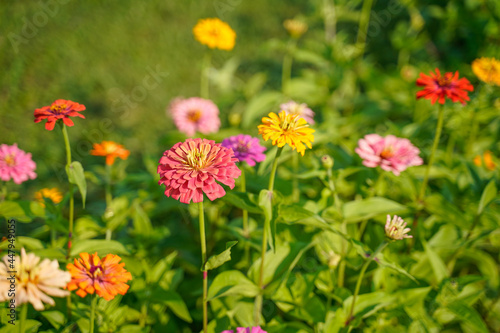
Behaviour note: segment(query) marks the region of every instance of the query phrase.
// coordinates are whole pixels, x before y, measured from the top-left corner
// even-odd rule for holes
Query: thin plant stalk
[[[19,333],[23,333],[25,332],[25,328],[27,317],[28,307],[28,303],[27,303],[22,306],[20,317],[19,329]]]
[[[95,315],[97,300],[97,294],[94,293],[91,297],[91,301],[90,318],[90,323],[89,332],[92,333],[94,332],[94,327]]]
[[[200,96],[203,98],[208,99],[209,97],[209,71],[211,63],[212,53],[209,51],[207,51],[204,56],[202,62],[201,78],[200,87]]]
[[[287,47],[287,51],[284,57],[282,67],[282,92],[285,93],[285,90],[288,84],[291,79],[292,66],[293,60],[293,54],[296,48],[297,43],[297,39],[291,38],[289,42]]]
[[[248,210],[244,209],[243,208],[242,213],[243,233],[245,238],[248,239],[249,237],[248,213]],[[243,166],[239,169],[241,169],[241,173],[240,182],[241,192],[246,193],[246,180],[245,167]],[[244,252],[244,256],[246,263],[250,263],[250,257],[249,246],[248,241],[245,245]]]
[[[356,45],[359,50],[359,57],[363,57],[366,46],[366,39],[369,25],[371,9],[373,4],[373,0],[364,0],[363,3],[359,25],[357,38]]]
[[[203,201],[199,201],[199,225],[200,229],[201,249],[202,260],[203,274],[203,332],[207,333],[208,317],[207,299],[208,297],[208,288],[207,271],[205,270],[205,266],[207,258],[205,228],[204,214]]]
[[[298,179],[297,177],[299,173],[299,158],[298,154],[293,154],[292,157],[293,177],[292,175],[292,201],[294,202],[298,202],[300,198],[300,192],[298,186]]]
[[[105,192],[106,206],[109,210],[112,201],[111,182],[111,171],[112,166],[107,164],[105,166],[106,172],[106,176],[105,183],[106,181],[105,188]],[[108,228],[106,231],[106,240],[111,240],[112,234],[112,230]]]
[[[336,20],[335,5],[333,0],[331,0],[332,4],[329,0],[323,0],[324,23],[325,35],[325,41],[327,42],[331,42],[335,40],[336,34]]]
[[[386,247],[388,243],[384,240],[376,250],[370,256],[365,262],[362,267],[360,274],[358,278],[350,309],[348,318],[347,323],[348,325],[352,321],[354,312],[356,299],[359,293],[360,287],[366,270],[373,259]]]
[[[69,222],[68,245],[68,249],[66,259],[69,259],[70,255],[72,241],[73,231],[74,207],[74,203],[73,184],[69,182],[69,191],[70,195],[69,204]],[[72,159],[71,158],[71,151],[69,139],[66,126],[64,123],[62,126],[62,130],[65,144],[67,161],[67,166],[68,170],[71,166]]]

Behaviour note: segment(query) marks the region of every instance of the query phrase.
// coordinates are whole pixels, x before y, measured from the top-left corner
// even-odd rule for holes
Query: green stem
[[[91,301],[90,318],[90,328],[89,326],[90,331],[88,332],[92,333],[94,332],[95,310],[96,310],[97,298],[97,294],[94,293],[91,297]]]
[[[109,209],[112,201],[111,182],[111,171],[112,166],[107,164],[106,163],[105,169],[106,169],[105,190],[106,207]],[[112,234],[112,230],[108,228],[106,231],[106,240],[111,240]]]
[[[209,51],[207,51],[204,56],[202,61],[201,80],[201,84],[200,89],[201,97],[204,98],[208,99],[209,97],[209,70],[211,62],[212,53]]]
[[[205,228],[204,214],[203,201],[199,201],[199,225],[200,229],[201,249],[203,273],[203,332],[207,333],[208,317],[207,301],[208,289],[207,272],[204,268],[206,263],[207,257],[206,245]]]
[[[276,153],[275,158],[273,162],[271,173],[269,181],[269,185],[268,188],[270,192],[273,192],[274,188],[274,184],[276,171],[277,169],[278,161],[283,149],[283,147],[278,147]]]
[[[298,179],[297,177],[299,173],[299,155],[297,154],[293,154],[292,157],[292,164],[293,170],[292,183],[293,187],[292,194],[292,198],[293,202],[298,202],[300,198],[300,194],[298,186]]]
[[[332,0],[331,4],[329,0],[323,0],[324,21],[325,33],[325,40],[326,42],[330,42],[334,40],[336,35],[336,24],[335,5]]]
[[[384,240],[376,250],[370,256],[364,263],[359,276],[357,282],[354,293],[351,306],[349,315],[348,320],[347,319],[348,324],[352,321],[354,312],[356,299],[359,293],[360,287],[366,270],[371,262],[375,257],[377,255],[386,247],[388,243]]]
[[[329,272],[330,274],[328,283],[328,287],[327,302],[325,316],[325,322],[327,321],[329,310],[331,306],[332,300],[332,294],[334,289],[333,280],[334,270],[333,268],[329,268]]]
[[[297,40],[292,38],[289,42],[288,45],[286,53],[283,60],[282,69],[282,92],[285,93],[286,85],[287,87],[288,83],[291,79],[291,75],[293,59],[293,54],[295,50],[297,44]]]
[[[8,191],[7,186],[7,182],[2,182],[1,190],[0,195],[0,202],[3,202],[7,197]]]
[[[68,251],[66,256],[67,260],[70,256],[71,247],[73,230],[74,208],[74,203],[73,184],[69,183],[70,200],[69,203],[70,207],[69,208],[69,222],[68,245]],[[67,131],[67,127],[64,123],[62,126],[62,131],[64,139],[66,151],[67,165],[68,170],[71,166],[72,159],[71,158],[71,151],[69,139]]]
[[[373,4],[373,0],[364,0],[361,13],[356,44],[358,49],[360,50],[359,57],[362,57],[364,53],[366,45],[366,40],[368,29],[370,18],[370,14]]]
[[[21,311],[20,318],[19,333],[25,333],[25,328],[27,316],[28,308],[28,303],[27,303],[22,306]]]
[[[249,236],[248,215],[248,210],[244,209],[243,208],[242,213],[243,231],[244,237],[248,240]],[[241,170],[241,174],[240,181],[241,192],[246,193],[246,179],[245,168],[242,164]],[[249,246],[248,241],[245,243],[244,252],[244,257],[247,264],[251,263],[250,262],[250,250]]]

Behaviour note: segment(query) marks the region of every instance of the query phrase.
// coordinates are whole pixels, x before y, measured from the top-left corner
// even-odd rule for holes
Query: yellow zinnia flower
[[[193,29],[193,32],[196,40],[198,40],[201,44],[206,45],[212,49],[216,48],[219,49],[229,51],[233,49],[235,44],[236,34],[232,28],[226,23],[217,18],[208,18],[206,19],[200,19],[196,25]]]
[[[287,114],[283,109],[279,114],[279,116],[273,112],[269,113],[268,117],[262,117],[262,125],[258,125],[259,134],[262,134],[264,140],[272,139],[272,145],[277,145],[278,147],[282,147],[287,144],[303,156],[306,146],[312,148],[311,144],[314,140],[314,136],[312,134],[316,130],[311,129],[306,121],[298,115],[292,114]]]
[[[35,193],[35,199],[40,202],[43,206],[45,206],[44,202],[44,198],[50,199],[52,202],[56,204],[61,202],[63,198],[62,193],[56,188],[43,188]]]
[[[500,86],[500,61],[494,58],[487,58],[483,57],[473,61],[472,65],[472,69],[475,75],[482,81],[488,84],[494,84]]]

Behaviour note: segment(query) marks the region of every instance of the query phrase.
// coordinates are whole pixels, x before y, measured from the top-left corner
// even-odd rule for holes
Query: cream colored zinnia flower
[[[8,301],[13,297],[9,295],[11,287],[10,277],[15,276],[15,286],[16,306],[29,302],[38,311],[44,310],[44,303],[54,306],[56,302],[49,296],[62,297],[69,295],[69,291],[62,290],[72,278],[70,273],[59,269],[59,264],[57,260],[42,259],[33,253],[26,254],[25,248],[21,248],[21,257],[16,256],[13,262],[6,254],[0,263],[0,302]],[[17,273],[8,273],[13,270]]]

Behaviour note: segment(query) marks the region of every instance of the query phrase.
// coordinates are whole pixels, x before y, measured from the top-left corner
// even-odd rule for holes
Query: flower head
[[[472,65],[472,69],[475,75],[482,81],[488,84],[499,85],[500,87],[500,61],[494,58],[490,58],[482,57],[473,61]]]
[[[284,21],[283,25],[291,37],[298,39],[299,38],[308,30],[308,26],[305,22],[295,19],[288,19]]]
[[[16,256],[13,264],[12,259],[7,255],[2,258],[3,262],[0,262],[0,302],[8,301],[12,296],[10,290],[12,284],[15,284],[16,304],[19,305],[30,302],[37,311],[44,311],[44,303],[54,306],[56,302],[49,296],[60,297],[68,296],[69,292],[61,289],[64,288],[71,278],[70,273],[60,270],[58,261],[46,259],[42,260],[33,253],[26,254],[25,248],[21,248],[21,257]],[[10,273],[14,271],[17,273]]]
[[[193,32],[196,40],[212,49],[217,48],[217,49],[229,51],[233,49],[235,44],[236,34],[232,28],[226,23],[217,18],[209,18],[205,19],[200,19],[196,25],[193,29]]]
[[[188,136],[194,136],[197,131],[203,134],[216,133],[220,126],[219,111],[218,107],[210,100],[197,97],[192,97],[187,99],[182,99],[178,98],[173,100],[169,108],[170,113],[178,130],[184,133]]]
[[[438,68],[435,68],[436,73],[431,73],[430,77],[420,72],[420,76],[416,81],[417,86],[424,86],[423,90],[417,92],[417,99],[421,98],[430,99],[433,105],[437,100],[440,104],[444,104],[446,96],[454,102],[460,102],[465,105],[469,99],[467,91],[473,91],[474,88],[466,78],[459,79],[459,74],[457,70],[454,75],[452,72],[447,72],[442,76]]]
[[[35,179],[37,176],[34,171],[36,168],[36,163],[31,158],[31,153],[27,153],[17,147],[17,143],[10,146],[3,143],[0,147],[0,179],[3,181],[8,181],[12,179],[17,185],[29,179]]]
[[[480,155],[475,156],[474,160],[473,160],[475,165],[479,167],[483,165],[484,160],[484,164],[487,169],[493,171],[496,167],[496,163],[493,161],[492,152],[488,150],[489,151],[484,152],[482,159]]]
[[[255,166],[256,162],[260,162],[264,161],[266,156],[262,153],[267,149],[260,145],[258,138],[254,138],[249,135],[240,134],[240,135],[230,137],[223,140],[221,144],[224,147],[232,149],[234,153],[234,155],[240,162],[244,161],[251,166]]]
[[[44,119],[48,119],[44,127],[48,130],[53,130],[54,127],[57,120],[62,119],[63,123],[68,126],[73,126],[74,124],[72,120],[68,117],[78,117],[85,118],[80,112],[86,109],[84,105],[68,100],[58,99],[53,103],[49,106],[43,107],[34,111],[35,123],[41,122]]]
[[[225,195],[224,189],[216,181],[220,182],[228,186],[232,189],[235,185],[235,179],[241,175],[241,171],[234,163],[238,161],[234,156],[233,150],[216,143],[211,140],[201,139],[188,139],[184,142],[180,142],[176,144],[170,149],[165,151],[159,162],[158,171],[161,177],[159,184],[166,185],[165,196],[171,197],[184,203],[197,202],[203,201],[203,192],[212,201]]]
[[[392,135],[382,137],[376,134],[369,134],[358,141],[358,147],[354,150],[363,160],[365,166],[373,168],[379,166],[386,171],[391,171],[396,175],[398,175],[407,168],[411,166],[417,166],[423,164],[423,160],[417,155],[420,153],[419,149],[412,145],[410,141],[407,139],[398,138]]]
[[[259,326],[260,327],[240,327],[236,329],[236,333],[268,333],[265,331]],[[232,330],[225,330],[220,333],[234,333],[234,331]]]
[[[405,228],[407,224],[406,224],[402,218],[395,215],[391,221],[391,219],[390,215],[387,215],[387,221],[385,227],[385,233],[387,237],[393,240],[401,240],[405,238],[412,238],[413,236],[406,234],[412,229],[408,228]]]
[[[294,101],[290,101],[288,102],[280,105],[281,110],[283,110],[288,114],[293,114],[298,115],[306,120],[307,123],[312,125],[315,124],[314,119],[313,120],[315,113],[306,105],[308,104],[302,103],[300,104]]]
[[[282,147],[287,144],[303,156],[307,145],[308,148],[312,148],[311,142],[315,140],[313,134],[316,131],[310,128],[305,119],[293,114],[287,114],[283,109],[278,115],[272,112],[268,116],[262,118],[262,124],[258,126],[259,132],[265,141],[271,139],[273,145],[277,145],[278,147]]]
[[[49,199],[55,204],[59,203],[62,201],[63,197],[62,193],[56,188],[43,188],[35,193],[35,199],[38,201],[44,206],[44,200],[45,198]]]
[[[102,141],[100,144],[96,143],[93,144],[93,150],[90,151],[91,155],[98,156],[106,156],[106,165],[113,165],[116,157],[118,157],[125,160],[129,157],[130,151],[126,149],[121,145],[115,142],[111,141]]]
[[[118,294],[124,295],[128,291],[129,287],[126,282],[132,279],[131,273],[124,269],[125,263],[119,263],[121,259],[118,255],[108,254],[101,260],[97,254],[90,255],[89,253],[80,253],[80,258],[74,258],[74,264],[70,263],[66,266],[71,274],[71,279],[66,288],[71,291],[78,289],[76,293],[79,297],[84,297],[88,294],[96,294],[108,301],[113,299]]]

